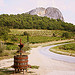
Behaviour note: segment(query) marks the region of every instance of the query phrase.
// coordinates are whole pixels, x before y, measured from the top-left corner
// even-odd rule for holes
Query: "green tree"
[[[4,51],[6,48],[3,43],[0,42],[0,56],[2,56]]]
[[[64,32],[62,35],[62,37],[69,38],[71,38],[71,34],[67,32]]]

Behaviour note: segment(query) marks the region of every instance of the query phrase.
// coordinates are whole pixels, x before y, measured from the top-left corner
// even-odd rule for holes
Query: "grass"
[[[66,32],[68,31],[54,30],[44,30],[30,29],[10,29],[11,33],[10,31],[8,40],[6,40],[6,45],[5,43],[6,47],[7,51],[6,49],[5,52],[1,55],[4,55],[5,58],[5,56],[9,58],[10,57],[8,56],[13,57],[16,51],[13,50],[17,50],[18,45],[20,42],[20,37],[22,39],[22,43],[25,44],[27,41],[27,36],[24,35],[25,30],[30,36],[29,35],[29,40],[30,44],[33,44],[29,46],[32,47],[37,47],[37,45],[32,45],[37,43],[37,44],[41,43],[39,44],[43,43],[48,42],[61,40],[65,40],[67,38],[61,38],[62,33]],[[57,37],[53,37],[53,32],[56,36]],[[0,59],[3,58],[2,56]],[[73,33],[71,32],[70,32],[68,33]],[[1,40],[1,39],[0,38],[0,40]],[[11,53],[10,54],[10,52],[11,52]]]
[[[13,58],[16,53],[17,50],[4,50],[4,51],[1,56],[1,53],[0,56],[0,60],[4,59]]]
[[[30,67],[33,69],[38,69],[40,67],[35,65]]]
[[[23,34],[25,31],[31,35],[29,36],[52,36],[53,34],[54,32],[56,36],[61,36],[63,32],[67,32],[68,31],[55,30],[44,30],[40,29],[42,30],[32,29],[10,29],[11,32],[8,34],[19,35],[23,35]],[[70,33],[72,33],[71,31]]]
[[[4,69],[0,69],[0,75],[8,75],[13,74],[14,71],[6,69],[7,68],[2,68]]]
[[[54,37],[42,36],[30,36],[29,38],[29,42],[34,44],[35,43],[41,43],[53,41],[57,41],[61,39],[60,37]],[[26,43],[27,37],[25,36],[17,36],[18,40],[20,40],[20,37],[22,39],[22,43]],[[20,42],[18,41],[17,41],[18,44]],[[65,39],[64,37],[63,39]]]
[[[22,38],[22,42],[24,43],[27,42],[27,36],[24,36],[24,32],[26,32],[30,35],[29,38],[29,42],[32,43],[41,43],[53,41],[57,41],[61,39],[62,40],[67,39],[65,38],[61,38],[62,34],[65,32],[67,32],[73,34],[73,36],[75,35],[71,32],[58,30],[44,30],[30,29],[10,29],[11,32],[9,33],[10,37],[10,38],[14,36],[16,37],[17,41],[12,41],[9,39],[10,42],[14,42],[19,43],[20,38]],[[53,35],[54,33],[56,37],[53,37]]]
[[[75,48],[75,43],[70,43],[72,44],[69,44],[58,46],[52,48],[49,50],[55,53],[66,55],[73,56],[75,57],[75,49],[72,48]],[[65,46],[66,49],[62,48]],[[69,49],[68,50],[68,48],[69,48]]]
[[[75,42],[75,40],[71,40],[71,42],[69,39],[69,41],[57,43],[54,42],[53,44],[43,45],[42,47],[50,46],[53,45],[60,44],[67,43],[71,43]]]

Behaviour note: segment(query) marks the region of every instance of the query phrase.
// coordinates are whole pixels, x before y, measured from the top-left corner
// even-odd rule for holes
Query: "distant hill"
[[[75,25],[74,25],[70,23],[65,22],[59,19],[55,20],[57,19],[52,19],[51,17],[51,19],[46,16],[43,17],[35,15],[25,14],[27,13],[21,13],[23,14],[12,15],[14,14],[7,15],[9,14],[4,14],[0,15],[0,27],[5,26],[9,27],[7,28],[11,28],[14,29],[12,28],[19,29],[41,29],[54,30],[63,30],[75,32]]]
[[[41,16],[43,17],[46,16],[50,18],[51,20],[51,18],[55,19],[59,19],[63,21],[64,21],[63,15],[62,14],[59,9],[53,7],[49,7],[46,9],[42,7],[40,7],[35,9],[34,9],[28,12],[28,14]]]

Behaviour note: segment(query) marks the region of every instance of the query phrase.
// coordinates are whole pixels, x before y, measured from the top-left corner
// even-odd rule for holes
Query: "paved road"
[[[59,45],[61,45],[63,44],[59,44],[57,45],[55,45],[43,47],[39,50],[40,53],[50,58],[57,60],[68,62],[73,63],[75,63],[75,57],[64,55],[54,53],[48,50],[51,48]],[[66,42],[66,44],[67,44],[67,43]]]

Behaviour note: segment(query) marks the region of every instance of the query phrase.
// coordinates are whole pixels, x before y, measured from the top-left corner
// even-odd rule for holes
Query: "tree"
[[[8,41],[8,34],[6,32],[2,37],[2,39],[6,42],[7,39]]]
[[[56,37],[55,33],[53,33],[53,37]]]
[[[3,43],[0,42],[0,56],[2,56],[2,54],[6,48]]]
[[[62,37],[69,38],[71,38],[71,34],[67,32],[64,32],[62,35]]]
[[[27,37],[27,42],[29,42],[29,35],[25,30],[24,35],[28,36]]]

